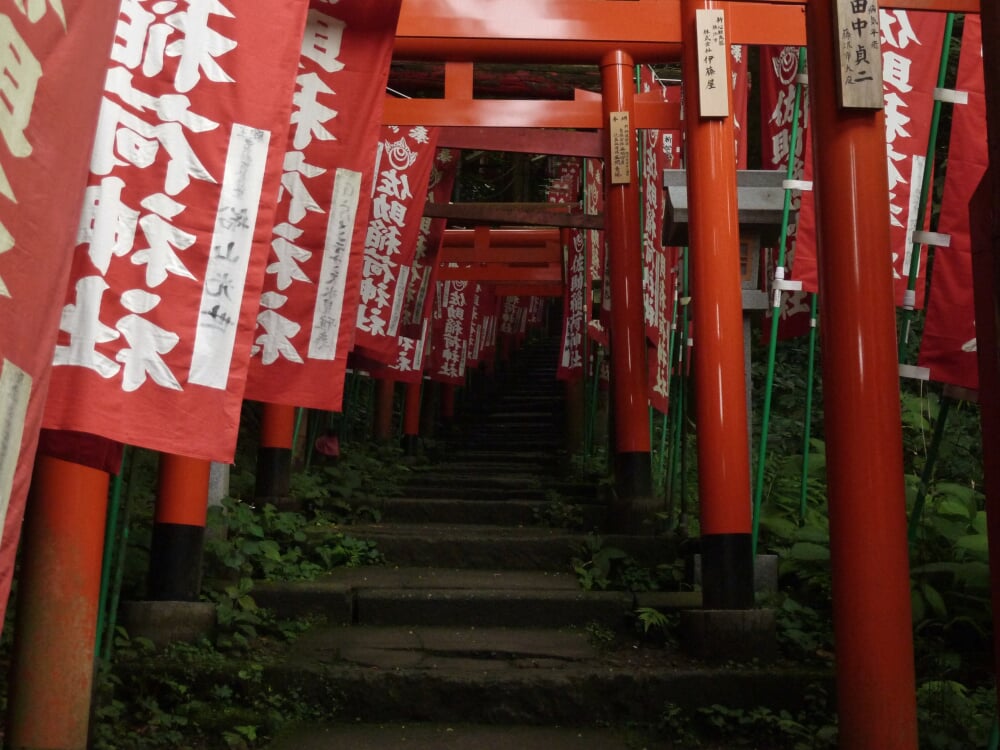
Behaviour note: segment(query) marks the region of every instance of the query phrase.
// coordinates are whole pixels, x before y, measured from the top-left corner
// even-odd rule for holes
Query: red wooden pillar
[[[157,497],[150,552],[150,565],[148,579],[148,598],[153,601],[198,601],[202,574],[202,563],[211,461],[164,453],[160,457]]]
[[[695,381],[704,608],[709,609],[745,609],[753,606],[753,580],[750,483],[738,214],[737,205],[735,137],[732,117],[700,117],[699,73],[699,39],[696,33],[696,11],[725,6],[711,0],[684,0],[682,7],[683,66],[687,105],[686,129],[687,149],[686,165],[689,217],[691,304],[696,334],[693,350],[693,371]],[[728,91],[730,114],[733,106],[728,69],[728,53],[718,63],[726,68],[719,79]]]
[[[646,352],[642,284],[642,260],[634,96],[634,62],[628,54],[617,51],[604,55],[601,61],[604,124],[605,128],[605,230],[608,246],[611,282],[610,361],[614,430],[615,461],[614,465],[617,494],[621,507],[614,509],[615,523],[624,529],[636,530],[643,520],[651,517],[654,507],[652,493]],[[617,163],[623,171],[618,175],[613,167]]]
[[[421,388],[422,384],[420,380],[406,385],[403,423],[404,449],[407,456],[416,455],[418,450],[418,440],[420,432],[421,402]]]
[[[894,302],[890,245],[884,114],[881,110],[843,109],[838,104],[834,29],[831,25],[833,0],[811,0],[806,9],[809,50],[809,83],[816,180],[820,296],[822,327],[827,468],[837,667],[840,744],[853,750],[916,749],[917,745],[914,670]]]
[[[94,663],[94,651],[109,477],[106,472],[42,455],[37,458],[27,508],[27,519],[22,537],[23,553],[19,582],[14,657],[10,675],[10,694],[5,746],[12,748],[66,750],[82,750],[86,748]]]
[[[1000,327],[997,322],[1000,311],[1000,244],[992,238],[1000,235],[991,225],[995,192],[992,173],[996,168],[995,164],[989,170],[980,185],[970,205],[973,258],[973,276],[976,301],[976,324],[979,382],[979,402],[981,418],[983,459],[988,531],[992,607],[994,623],[1000,623]],[[994,674],[1000,676],[1000,628],[995,624],[993,629],[994,641]],[[1000,696],[998,696],[998,711],[1000,711]]]
[[[997,323],[1000,312],[1000,47],[986,43],[983,48],[990,168],[973,202],[973,277],[975,281],[982,437],[991,567],[995,677],[1000,674],[1000,441],[1000,327]],[[1000,5],[989,0],[982,0],[981,11],[983,39],[997,39],[1000,34]],[[998,693],[998,711],[1000,711],[1000,693]]]
[[[258,450],[255,494],[257,498],[274,500],[288,497],[290,489],[291,463],[294,434],[296,411],[294,406],[265,403],[263,407],[259,446]]]
[[[389,442],[392,438],[393,410],[394,404],[395,382],[391,377],[376,378],[374,413],[374,438],[380,442]]]

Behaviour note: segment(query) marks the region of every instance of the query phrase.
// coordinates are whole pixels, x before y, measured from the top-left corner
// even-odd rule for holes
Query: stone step
[[[583,591],[574,573],[564,572],[397,567],[378,567],[339,569],[319,580],[304,582],[257,582],[252,593],[258,605],[282,613],[284,617],[321,616],[332,624],[372,626],[538,627],[559,628],[599,623],[606,629],[627,632],[635,626],[631,614],[637,606],[648,606],[667,611],[700,607],[701,595],[697,592],[642,592],[634,596],[626,592]]]
[[[653,750],[669,747],[664,743],[652,744],[640,731],[582,727],[544,727],[477,725],[451,723],[443,724],[421,723],[362,724],[354,722],[292,731],[268,745],[268,750],[573,750],[634,750],[639,747]]]
[[[451,484],[445,475],[425,484],[409,484],[405,489],[406,495],[412,498],[443,499],[495,501],[516,500],[541,502],[545,500],[546,490],[542,487],[508,487],[490,485],[486,479],[479,483]]]
[[[354,537],[374,542],[388,564],[402,566],[453,567],[565,571],[573,556],[578,556],[588,541],[587,533],[543,527],[508,527],[496,525],[454,524],[382,524],[353,524],[348,531]],[[673,561],[676,557],[676,546],[671,538],[609,535],[602,535],[602,545],[621,549],[644,565]],[[322,527],[313,532],[323,534]]]
[[[381,522],[407,523],[487,524],[512,526],[551,525],[557,514],[571,514],[580,521],[576,526],[581,529],[596,529],[602,527],[607,507],[597,503],[575,503],[571,505],[558,506],[547,500],[473,500],[438,498],[422,498],[404,497],[387,499],[376,505],[381,515]]]
[[[602,649],[587,630],[476,628],[351,628],[320,626],[300,637],[282,662],[264,668],[263,680],[276,692],[297,691],[303,701],[337,707],[341,716],[357,721],[509,723],[521,725],[623,726],[630,722],[656,722],[667,702],[689,709],[715,704],[748,708],[766,704],[773,710],[802,707],[811,685],[830,683],[827,672],[777,667],[708,666],[667,647],[652,647],[635,642],[622,649]]]

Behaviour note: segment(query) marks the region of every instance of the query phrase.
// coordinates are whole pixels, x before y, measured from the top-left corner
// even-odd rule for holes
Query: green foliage
[[[398,496],[402,493],[402,479],[413,469],[404,462],[401,448],[387,445],[380,446],[353,444],[345,447],[340,457],[335,461],[293,474],[291,478],[291,495],[313,513],[331,516],[342,522],[379,521],[378,505],[384,498]]]
[[[970,748],[986,748],[996,713],[996,697],[993,689],[983,687],[971,689],[956,681],[927,681],[919,687],[917,696],[920,743],[922,750],[966,750]]]
[[[837,748],[837,728],[829,701],[823,690],[815,689],[806,696],[806,707],[794,712],[786,710],[775,711],[765,706],[735,707],[716,704],[687,709],[675,703],[665,704],[657,730],[677,748],[696,748],[708,745],[715,747],[722,743],[728,748],[744,747],[763,748],[770,750],[821,750]]]
[[[535,523],[553,528],[576,529],[582,529],[584,525],[584,519],[582,510],[579,505],[565,500],[559,493],[550,489],[546,494],[546,503],[533,507],[532,512]]]
[[[221,506],[209,508],[209,528],[213,530],[206,543],[206,569],[216,575],[234,574],[241,577],[255,579],[308,580],[337,567],[377,564],[382,560],[372,543],[361,541],[332,529],[329,522],[320,517],[310,521],[301,513],[279,510],[271,504],[264,504],[261,508],[227,497]]]
[[[145,639],[131,639],[120,629],[116,639],[116,664],[114,670],[102,669],[97,682],[97,706],[94,714],[92,747],[96,750],[117,750],[121,748],[184,748],[199,749],[259,747],[290,722],[317,719],[328,715],[332,707],[311,704],[295,691],[276,693],[269,689],[262,677],[268,662],[262,652],[249,655],[226,654],[207,642],[196,644],[175,644],[159,652]]]
[[[571,564],[583,589],[588,591],[616,589],[636,592],[676,588],[679,574],[677,566],[664,564],[652,569],[642,565],[623,550],[612,546],[605,546],[603,539],[596,534],[588,534],[580,548],[579,555],[572,558]]]

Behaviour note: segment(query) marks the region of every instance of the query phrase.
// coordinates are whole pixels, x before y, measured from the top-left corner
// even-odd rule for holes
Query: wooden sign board
[[[611,167],[611,184],[627,184],[631,182],[631,170],[630,147],[631,132],[629,111],[620,111],[610,113],[609,131],[610,137]]]
[[[729,72],[729,51],[726,44],[725,21],[724,11],[719,9],[697,9],[696,14],[696,35],[698,42],[699,110],[700,117],[725,117],[729,115],[729,93],[731,86]]]
[[[877,0],[836,0],[833,6],[836,39],[839,102],[843,108],[882,110],[884,105],[880,40],[879,12]]]

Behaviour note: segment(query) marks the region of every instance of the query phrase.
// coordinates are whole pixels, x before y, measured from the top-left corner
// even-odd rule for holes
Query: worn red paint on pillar
[[[809,44],[809,87],[816,174],[819,278],[822,330],[826,446],[837,668],[840,745],[855,750],[913,749],[917,747],[915,688],[910,595],[892,265],[890,252],[884,116],[881,110],[847,110],[837,105],[834,33],[830,23],[833,0],[811,0],[806,9]]]
[[[197,601],[200,593],[205,528],[207,513],[208,491],[211,462],[207,460],[163,453],[160,457],[157,495],[150,551],[150,566],[148,580],[148,596],[150,600],[171,601]]]
[[[374,414],[374,436],[376,440],[384,442],[390,440],[392,436],[392,429],[395,383],[392,378],[376,378]]]
[[[261,416],[260,441],[257,459],[257,471],[255,487],[255,496],[260,499],[278,499],[287,497],[290,490],[290,479],[296,415],[296,407],[287,405],[264,403]]]
[[[260,441],[261,447],[286,449],[291,449],[293,443],[296,412],[296,407],[268,403],[263,405]]]
[[[988,315],[992,331],[987,335],[977,325],[981,413],[983,429],[983,452],[986,487],[994,623],[1000,623],[1000,504],[1000,465],[995,461],[1000,454],[1000,443],[995,442],[1000,433],[1000,398],[997,391],[986,391],[1000,385],[1000,328],[997,323],[1000,312],[1000,48],[988,43],[983,49],[989,149],[991,166],[984,181],[985,201],[988,205],[978,210],[981,215],[984,210],[990,217],[982,227],[987,234],[980,256],[977,239],[973,238],[973,255],[977,316]],[[983,39],[997,39],[1000,32],[1000,4],[983,0],[981,14]],[[1000,627],[994,625],[995,676],[1000,674]],[[980,279],[981,273],[989,273],[988,279]],[[1000,712],[1000,693],[998,693],[998,712]],[[988,258],[991,263],[981,266]],[[973,227],[977,226],[973,213]]]
[[[619,162],[627,160],[628,176],[616,179],[613,168],[605,168],[605,233],[610,255],[611,315],[610,325],[611,381],[616,453],[615,475],[619,498],[629,503],[624,514],[644,516],[649,509],[637,507],[649,504],[652,489],[651,482],[648,389],[642,279],[642,260],[635,108],[634,62],[628,54],[619,51],[606,54],[601,60],[602,100],[605,131],[605,164],[611,166],[620,152]],[[617,119],[622,122],[622,114],[628,114],[628,123],[616,134],[612,123]],[[631,526],[634,519],[624,521]]]
[[[408,456],[417,453],[417,445],[420,432],[421,412],[421,397],[422,381],[418,381],[406,384],[403,423],[404,448]]]
[[[683,66],[688,113],[686,118],[691,294],[691,306],[695,328],[693,355],[698,431],[699,488],[705,600],[705,608],[745,608],[753,605],[750,478],[745,377],[739,231],[737,208],[735,135],[733,117],[699,117],[699,39],[696,33],[697,10],[720,8],[727,4],[703,0],[685,0],[682,6]],[[730,114],[733,110],[731,87],[726,86]],[[729,27],[726,23],[726,50],[729,46]],[[728,54],[720,65],[728,65]],[[729,80],[728,70],[721,80]]]
[[[59,750],[81,750],[86,747],[94,662],[94,650],[109,477],[105,472],[46,456],[37,457],[28,503],[27,519],[23,535],[23,556],[19,582],[14,660],[11,672],[6,746],[14,748],[53,748]]]

